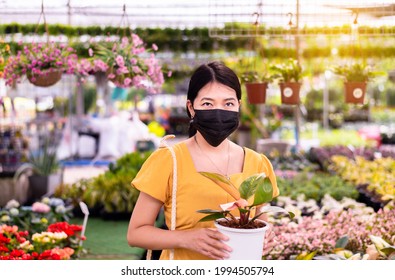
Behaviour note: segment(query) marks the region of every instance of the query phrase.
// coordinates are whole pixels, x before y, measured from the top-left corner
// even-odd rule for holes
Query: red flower
[[[68,236],[69,237],[75,235],[75,233],[80,231],[82,230],[82,226],[76,225],[71,225],[66,222],[60,222],[52,224],[48,227],[48,231],[51,232],[65,232]]]
[[[45,251],[38,256],[38,260],[59,260],[61,259],[59,254],[53,253],[52,250],[47,250]]]
[[[8,238],[2,234],[0,232],[0,244],[8,244],[10,242],[10,238]]]
[[[15,258],[22,257],[25,253],[23,250],[13,249],[10,254],[10,256]]]
[[[1,253],[2,252],[9,252],[9,249],[6,247],[2,245],[0,247],[0,255]]]

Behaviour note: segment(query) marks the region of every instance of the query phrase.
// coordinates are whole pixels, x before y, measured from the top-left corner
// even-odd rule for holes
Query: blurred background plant
[[[28,231],[32,234],[43,231],[47,228],[49,224],[58,222],[69,221],[72,216],[72,209],[70,206],[66,206],[63,200],[58,198],[52,198],[45,197],[41,201],[37,201],[30,206],[22,206],[15,200],[9,201],[4,208],[0,209],[0,223],[12,226],[18,226],[19,230]]]

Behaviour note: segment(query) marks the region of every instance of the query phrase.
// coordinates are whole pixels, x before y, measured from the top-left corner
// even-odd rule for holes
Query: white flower
[[[66,213],[66,209],[63,205],[59,205],[55,208],[55,212],[61,214],[62,214]]]
[[[29,242],[28,240],[20,244],[21,249],[28,250],[33,250],[34,248],[34,247],[30,242],[30,240]]]
[[[19,210],[16,208],[11,208],[9,211],[10,215],[13,216],[17,216],[19,214]]]
[[[8,201],[5,207],[5,209],[18,208],[20,206],[19,202],[13,199],[9,201]]]

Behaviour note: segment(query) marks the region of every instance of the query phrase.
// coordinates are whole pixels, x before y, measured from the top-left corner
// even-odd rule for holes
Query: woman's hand
[[[273,226],[269,223],[268,224],[268,229],[266,230],[265,237],[265,242],[263,250],[263,256],[268,254],[273,248],[276,244],[275,234],[273,230]]]
[[[203,228],[201,229],[197,229],[185,231],[183,235],[183,239],[181,247],[195,251],[208,257],[214,259],[225,259],[229,257],[228,253],[233,250],[223,242],[228,240],[229,238],[221,233],[215,229],[207,228]]]

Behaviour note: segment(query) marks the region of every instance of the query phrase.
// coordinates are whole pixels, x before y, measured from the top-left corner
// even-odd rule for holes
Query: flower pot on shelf
[[[29,73],[27,75],[29,82],[36,86],[41,87],[49,87],[55,84],[61,79],[62,75],[62,71],[58,70],[46,70],[39,74],[35,74]]]
[[[248,100],[250,104],[258,104],[265,103],[266,99],[266,92],[268,84],[269,83],[264,82],[262,83],[246,83],[245,85],[247,93]]]
[[[281,92],[281,98],[282,104],[288,104],[292,105],[299,104],[300,100],[299,95],[300,89],[302,84],[298,82],[283,82],[279,84]]]
[[[346,82],[344,83],[345,87],[345,102],[348,103],[359,104],[363,104],[366,91],[367,83],[365,82]]]
[[[40,175],[34,174],[28,177],[29,184],[28,195],[28,200],[29,204],[39,200],[44,196],[47,195],[52,195],[57,187],[60,185],[62,178],[62,174],[60,173],[53,173],[55,174],[45,175]]]
[[[223,226],[218,223],[226,219],[218,219],[214,223],[218,231],[229,237],[229,241],[224,242],[233,249],[231,253],[230,251],[228,260],[261,260],[264,246],[265,234],[268,228],[268,224],[261,220],[256,220],[263,225],[259,228],[244,229],[240,228],[234,228]]]

